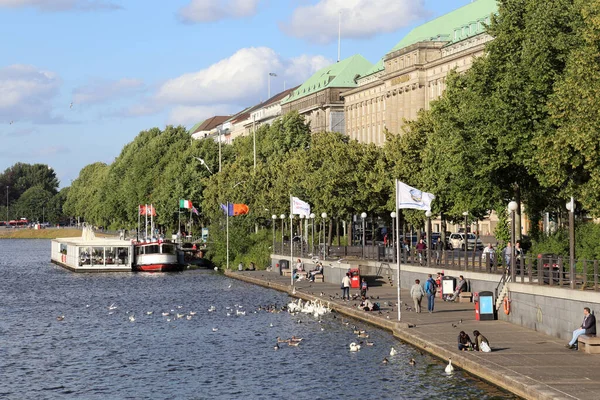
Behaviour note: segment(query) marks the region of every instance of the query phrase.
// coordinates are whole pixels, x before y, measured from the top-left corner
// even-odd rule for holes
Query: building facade
[[[371,69],[357,79],[357,87],[343,93],[346,127],[345,131],[351,138],[362,142],[382,145],[385,141],[385,129],[394,134],[401,134],[406,120],[415,120],[420,110],[429,108],[429,103],[440,97],[444,90],[446,77],[451,70],[463,72],[470,68],[475,58],[483,55],[486,42],[493,39],[485,31],[485,26],[489,24],[491,15],[497,12],[496,0],[476,0],[471,3],[414,29],[404,38]]]

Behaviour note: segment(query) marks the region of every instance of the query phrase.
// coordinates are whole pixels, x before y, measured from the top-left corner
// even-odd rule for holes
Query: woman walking
[[[416,279],[414,284],[411,288],[410,294],[413,299],[415,307],[415,312],[420,313],[421,311],[421,302],[424,295],[425,294],[423,288],[420,284],[420,279]]]

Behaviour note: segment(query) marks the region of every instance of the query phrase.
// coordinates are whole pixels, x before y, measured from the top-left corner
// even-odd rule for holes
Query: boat
[[[179,262],[177,244],[153,239],[134,243],[134,261],[132,267],[134,271],[155,272],[173,272],[182,271],[185,266]]]

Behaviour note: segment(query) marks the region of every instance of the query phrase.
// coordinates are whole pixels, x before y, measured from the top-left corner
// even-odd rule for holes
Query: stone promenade
[[[418,314],[413,311],[408,311],[404,305],[413,306],[408,290],[401,290],[402,313],[401,322],[397,322],[397,310],[395,306],[385,306],[386,302],[393,305],[396,301],[396,288],[388,284],[369,288],[368,295],[377,298],[382,307],[381,313],[360,311],[356,306],[358,301],[343,302],[339,297],[341,291],[338,285],[324,283],[296,282],[294,294],[290,285],[290,278],[281,276],[277,273],[261,271],[226,271],[227,276],[263,286],[286,292],[295,297],[306,299],[319,299],[330,303],[331,309],[391,331],[400,339],[445,360],[452,356],[453,364],[472,374],[508,390],[526,399],[600,399],[600,355],[590,355],[565,348],[564,341],[503,321],[475,321],[474,303],[449,303],[437,298],[433,315],[426,312],[426,299],[422,299],[425,312]],[[477,328],[491,343],[493,353],[461,352],[457,349],[458,331],[463,330],[473,337],[472,333]],[[357,294],[359,289],[351,289],[351,294]],[[565,327],[570,331],[577,327]]]

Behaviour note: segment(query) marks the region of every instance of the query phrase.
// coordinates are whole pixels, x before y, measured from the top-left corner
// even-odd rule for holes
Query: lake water
[[[189,271],[173,274],[123,273],[105,274],[76,274],[50,264],[50,240],[0,240],[0,398],[7,399],[282,399],[494,399],[516,398],[507,393],[460,372],[446,376],[443,363],[395,340],[390,333],[334,314],[327,315],[319,322],[311,316],[259,311],[258,306],[287,304],[290,299],[285,294],[236,281],[209,271]],[[374,345],[352,354],[348,349],[349,343],[357,340],[351,325],[367,330]],[[305,338],[299,347],[282,346],[277,352],[273,347],[277,336],[287,338],[293,335]],[[227,315],[227,307],[245,310],[247,315]],[[190,320],[175,316],[197,312]],[[388,356],[392,345],[399,351],[395,357]],[[408,364],[409,358],[416,358],[416,367]],[[385,356],[390,360],[388,365],[381,364]],[[212,304],[217,311],[207,311]]]

